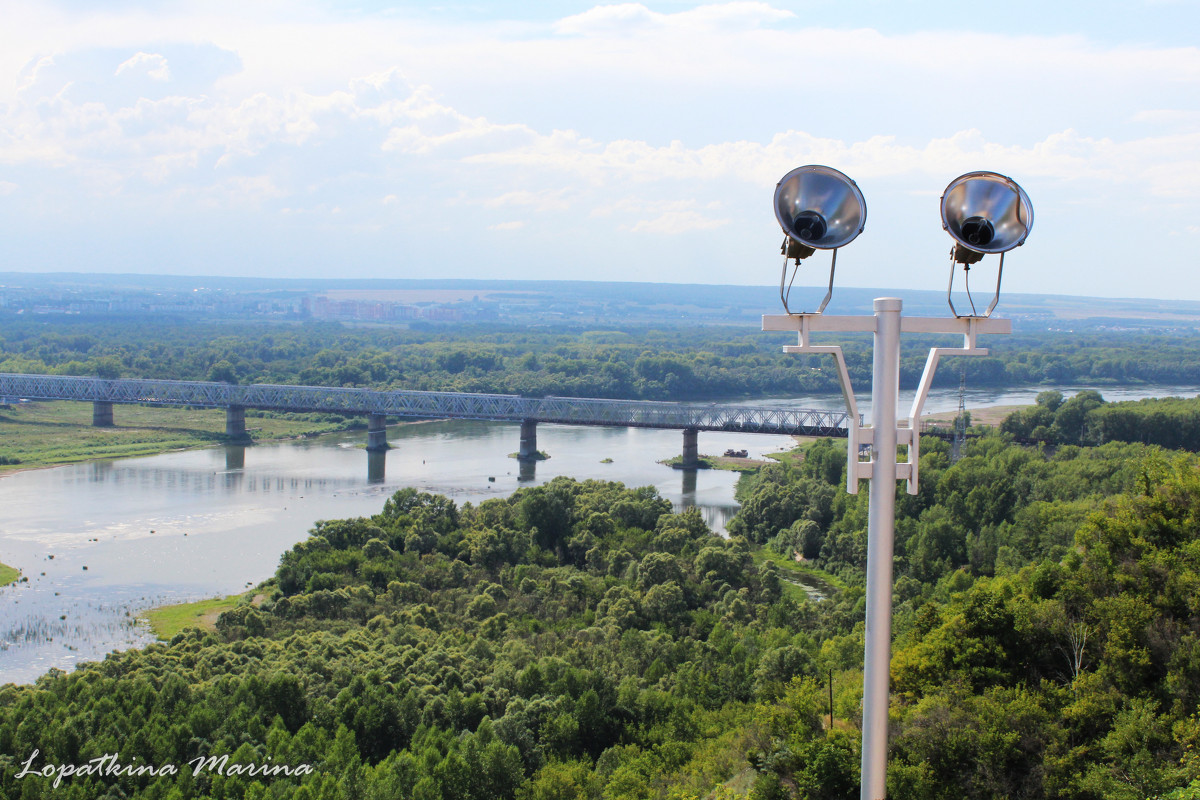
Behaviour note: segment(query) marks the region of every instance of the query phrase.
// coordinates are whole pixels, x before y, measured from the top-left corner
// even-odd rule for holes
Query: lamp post
[[[847,447],[847,492],[857,493],[861,479],[872,483],[869,500],[861,780],[860,800],[881,800],[886,797],[886,782],[896,481],[906,481],[909,494],[918,492],[920,416],[941,356],[980,356],[989,353],[976,345],[979,334],[1011,334],[1011,320],[990,319],[999,297],[1004,252],[1023,243],[1032,225],[1032,208],[1025,193],[1010,179],[991,173],[968,173],[951,183],[942,199],[942,224],[955,240],[947,297],[954,318],[903,317],[900,298],[885,297],[874,300],[874,316],[826,316],[822,313],[832,294],[837,248],[853,240],[864,228],[866,205],[854,182],[828,167],[802,167],[787,174],[776,189],[775,210],[785,234],[781,299],[788,314],[763,316],[763,331],[795,331],[798,345],[784,347],[784,352],[833,355],[848,414]],[[872,425],[862,426],[842,349],[839,345],[815,345],[809,340],[813,332],[869,332],[873,334]],[[828,292],[816,313],[793,313],[788,309],[785,285],[788,258],[806,258],[818,249],[834,249]],[[898,418],[900,337],[903,332],[930,334],[962,334],[963,347],[931,347],[908,418]],[[962,316],[955,311],[951,292],[957,264],[967,271],[988,252],[1001,254],[995,296],[983,315]],[[907,446],[906,460],[898,461],[898,446]],[[862,460],[863,446],[869,447],[869,460]]]

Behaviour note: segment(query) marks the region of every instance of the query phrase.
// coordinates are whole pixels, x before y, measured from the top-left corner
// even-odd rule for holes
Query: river
[[[678,431],[540,425],[537,442],[552,458],[524,468],[508,455],[518,449],[517,425],[474,421],[437,421],[393,426],[387,431],[392,450],[383,456],[365,453],[363,432],[244,447],[215,448],[14,473],[0,478],[0,560],[21,569],[29,581],[0,589],[0,682],[28,682],[52,668],[71,669],[77,662],[102,658],[109,651],[144,645],[153,638],[136,616],[148,607],[239,592],[273,575],[281,554],[305,536],[315,520],[374,515],[393,491],[406,486],[446,495],[461,505],[509,495],[519,487],[539,484],[561,475],[582,479],[618,480],[629,486],[653,486],[678,509],[697,506],[714,529],[721,531],[737,507],[732,495],[738,474],[724,471],[679,471],[657,463],[680,453],[682,438]],[[701,433],[701,453],[747,448],[752,458],[791,447],[791,437],[726,433]],[[968,408],[1031,403],[1039,388],[1008,392],[968,392]],[[1196,387],[1145,387],[1141,391],[1106,389],[1109,399],[1198,394]],[[757,401],[748,404],[840,409],[840,396]],[[957,409],[957,391],[941,390],[932,394],[925,410],[933,412]]]

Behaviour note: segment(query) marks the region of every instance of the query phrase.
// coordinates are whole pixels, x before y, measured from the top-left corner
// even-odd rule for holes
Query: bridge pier
[[[110,427],[114,426],[113,403],[106,401],[93,401],[93,418],[92,425],[95,427]]]
[[[368,414],[368,437],[367,450],[370,452],[381,452],[385,451],[389,448],[386,438],[386,416],[381,414]]]
[[[226,408],[226,438],[233,440],[245,440],[249,438],[246,428],[245,421],[245,411],[244,407],[238,406],[230,406]]]
[[[698,429],[683,429],[683,444],[682,455],[680,465],[681,469],[695,469],[699,467],[700,463],[698,449]]]
[[[521,422],[520,437],[520,444],[517,459],[524,461],[538,460],[537,437],[536,432],[537,422],[533,419],[526,419]]]

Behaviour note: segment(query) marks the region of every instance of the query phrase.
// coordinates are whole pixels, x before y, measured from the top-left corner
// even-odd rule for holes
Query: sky
[[[826,2],[458,2],[435,3],[311,0],[0,0],[0,271],[143,273],[271,277],[556,279],[771,285],[780,279],[782,235],[773,212],[774,185],[792,168],[810,163],[831,166],[854,178],[867,200],[866,230],[838,253],[838,286],[937,289],[947,286],[951,240],[941,227],[938,198],[956,176],[979,169],[1013,177],[1030,196],[1036,216],[1028,241],[1005,258],[1004,289],[1017,292],[1200,300],[1200,0],[975,3],[857,0]],[[829,253],[805,260],[797,284],[824,285]],[[971,271],[978,283],[995,281],[996,255]]]

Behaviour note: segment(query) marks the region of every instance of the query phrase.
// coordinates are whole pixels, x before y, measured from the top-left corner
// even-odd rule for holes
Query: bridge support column
[[[368,414],[368,437],[367,450],[370,452],[382,452],[388,450],[388,444],[386,438],[386,416],[381,414]]]
[[[245,440],[249,438],[246,428],[245,421],[245,411],[244,407],[238,406],[230,406],[226,408],[226,438],[233,440]]]
[[[520,432],[520,444],[517,459],[525,461],[538,460],[537,438],[536,431],[537,424],[536,420],[530,419],[522,420]]]
[[[112,404],[106,400],[97,400],[92,403],[92,426],[98,428],[111,428],[113,424]]]
[[[700,466],[698,447],[698,431],[695,429],[684,429],[683,434],[683,446],[680,467],[684,469],[694,469]]]

